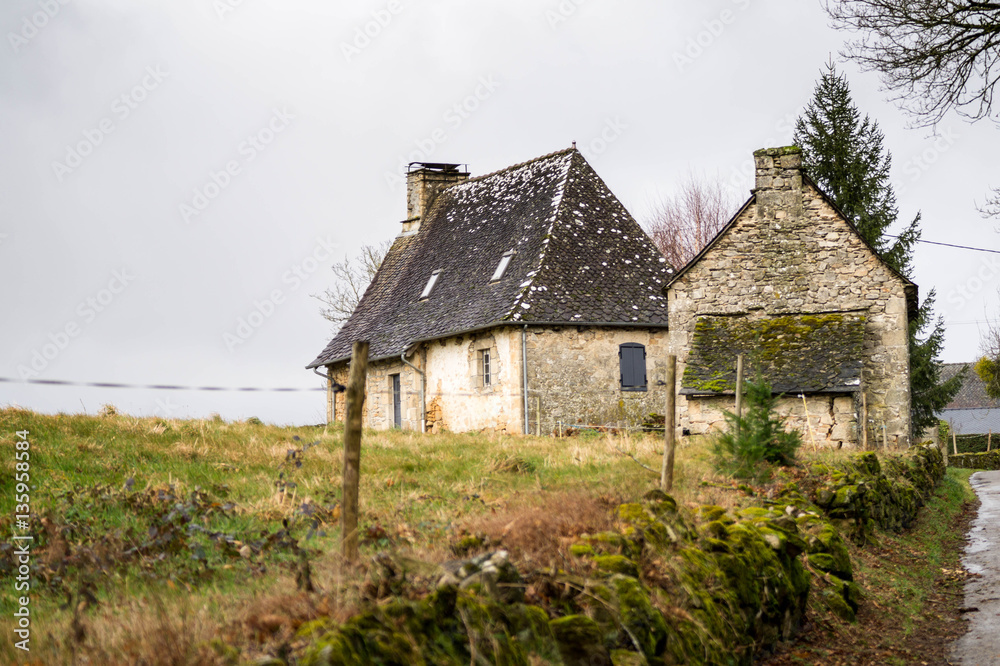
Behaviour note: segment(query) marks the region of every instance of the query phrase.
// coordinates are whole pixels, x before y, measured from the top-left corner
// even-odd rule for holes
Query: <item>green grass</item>
[[[338,556],[343,434],[340,427],[283,427],[217,420],[174,420],[125,416],[46,415],[10,408],[1,410],[0,541],[9,543],[13,528],[16,431],[30,431],[32,527],[38,538],[32,556],[37,575],[31,590],[33,645],[45,650],[31,655],[45,663],[73,663],[77,649],[93,663],[130,663],[167,653],[180,655],[170,663],[231,663],[212,642],[255,646],[292,638],[267,628],[276,616],[291,626],[325,614],[342,619],[352,610],[351,586],[364,579],[365,570],[347,564]],[[418,560],[439,561],[455,557],[449,546],[490,520],[497,530],[516,519],[564,514],[574,497],[606,498],[607,505],[631,501],[657,485],[663,439],[655,436],[584,435],[564,438],[470,434],[425,435],[399,431],[365,431],[361,445],[361,562],[387,548]],[[753,498],[734,490],[735,482],[714,473],[707,441],[686,439],[677,452],[673,496],[689,507],[705,504],[729,508],[759,504],[766,491]],[[931,516],[944,516],[967,497],[966,472],[951,469],[942,499],[930,504]],[[311,565],[311,578],[324,594],[306,595],[298,591],[303,554]],[[900,581],[899,598],[918,605],[924,583]],[[800,458],[831,461],[850,453],[800,450]],[[23,658],[8,641],[0,645],[0,663],[10,663]],[[927,533],[916,546],[935,558],[935,533]],[[10,619],[15,595],[0,595],[0,614]],[[11,567],[10,554],[0,551],[0,567]],[[887,536],[884,544],[904,548],[907,543]],[[885,571],[864,571],[880,584]],[[171,537],[158,545],[152,529]],[[142,552],[125,558],[132,547]]]
[[[949,468],[935,495],[923,508],[917,524],[914,528],[901,534],[880,533],[874,557],[857,557],[857,576],[876,602],[888,608],[898,609],[904,636],[910,636],[928,610],[928,601],[937,591],[936,584],[942,577],[942,570],[955,567],[956,539],[961,540],[963,535],[954,533],[953,522],[967,503],[975,500],[975,494],[968,482],[973,470]],[[893,566],[891,561],[882,558],[891,553],[899,566]]]
[[[159,606],[175,609],[189,603],[208,613],[215,628],[241,614],[253,601],[294,591],[302,551],[311,558],[314,579],[330,590],[344,571],[338,556],[343,433],[340,427],[282,427],[216,420],[181,421],[127,416],[44,415],[16,409],[0,409],[0,440],[6,453],[0,463],[0,536],[8,543],[13,530],[16,431],[29,431],[34,574],[31,591],[35,636],[71,634],[74,608],[84,600],[91,633],[108,642],[128,640],[112,627],[137,614],[155,619]],[[547,438],[365,431],[362,445],[361,514],[362,558],[388,547],[431,560],[451,557],[447,546],[470,520],[519,504],[543,503],[551,494],[574,492],[633,499],[655,485],[658,479],[623,453],[627,452],[657,470],[662,441],[654,437],[611,437]],[[678,463],[678,480],[700,478],[701,460]],[[14,594],[0,596],[0,611],[6,619],[15,607]],[[13,558],[0,552],[1,576],[13,573]],[[0,648],[0,662],[17,658],[8,642]],[[249,559],[239,553],[246,544],[254,547]]]

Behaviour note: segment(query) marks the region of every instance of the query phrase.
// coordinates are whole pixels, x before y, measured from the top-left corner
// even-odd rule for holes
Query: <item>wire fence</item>
[[[168,384],[134,384],[114,382],[85,382],[65,380],[43,379],[20,379],[0,377],[0,383],[15,384],[26,384],[52,386],[65,386],[97,388],[145,390],[197,391],[216,392],[309,392],[326,391],[326,387],[231,387],[209,386],[188,386]]]
[[[529,409],[528,432],[549,435],[571,436],[587,433],[612,433],[663,432],[662,416],[633,410],[628,414],[615,409],[616,402],[608,404],[614,413],[614,417],[603,419],[575,418],[567,413],[574,410],[564,405],[552,410],[541,398],[550,395],[547,389],[528,389]],[[270,387],[189,385],[160,383],[136,384],[123,382],[81,381],[54,379],[25,379],[0,377],[0,384],[14,384],[44,386],[110,389],[250,393],[326,393],[326,386],[303,387]],[[622,392],[618,387],[601,389],[573,389],[572,396],[575,401],[584,400],[592,406],[597,400],[626,400],[631,405],[637,401],[646,402],[647,395],[642,392]],[[504,393],[500,387],[486,385],[479,389],[452,391],[428,391],[425,398],[429,401],[438,398],[484,398]],[[368,395],[369,401],[375,396],[390,402],[394,396],[390,388],[374,390],[369,386]],[[399,391],[400,399],[419,400],[420,391],[409,389]],[[509,393],[508,398],[519,403],[524,399],[523,387],[519,387]],[[338,409],[337,417],[341,416],[342,410]]]

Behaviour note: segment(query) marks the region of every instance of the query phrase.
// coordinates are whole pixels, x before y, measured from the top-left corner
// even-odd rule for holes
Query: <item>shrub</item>
[[[758,375],[755,380],[745,382],[744,387],[745,414],[741,416],[725,411],[728,429],[716,436],[712,448],[715,459],[715,465],[718,470],[740,478],[758,477],[766,473],[767,463],[786,465],[793,462],[797,450],[802,444],[801,435],[796,431],[787,432],[784,428],[784,419],[778,416],[774,409],[778,396],[773,395],[770,383]]]

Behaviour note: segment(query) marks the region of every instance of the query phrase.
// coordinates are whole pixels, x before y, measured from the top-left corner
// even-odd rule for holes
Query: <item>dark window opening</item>
[[[393,374],[389,376],[393,407],[393,428],[400,429],[402,424],[401,421],[401,386],[399,374]]]
[[[491,385],[492,378],[491,365],[491,356],[489,348],[480,352],[481,358],[482,386],[486,387]]]
[[[619,352],[620,366],[620,386],[623,391],[647,391],[646,367],[646,355],[644,346],[637,343],[625,343],[620,346]]]

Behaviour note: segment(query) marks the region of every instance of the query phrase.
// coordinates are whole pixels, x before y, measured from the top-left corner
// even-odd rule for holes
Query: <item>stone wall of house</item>
[[[508,433],[522,433],[523,394],[521,372],[521,343],[519,329],[499,328],[492,330],[452,337],[425,343],[406,359],[426,372],[426,432],[494,431]],[[399,374],[401,391],[401,429],[419,431],[421,427],[420,400],[421,377],[417,372],[397,359],[369,363],[363,421],[366,428],[389,429],[393,428],[392,375]],[[485,384],[482,373],[481,353],[484,349],[490,352],[491,365],[490,382]],[[335,418],[342,423],[345,417],[345,393],[336,394]],[[347,365],[341,364],[334,369],[334,380],[346,385],[349,373]]]
[[[366,394],[362,420],[364,427],[375,429],[389,429],[393,427],[393,409],[391,375],[400,374],[401,408],[401,428],[405,430],[420,430],[419,398],[420,382],[418,374],[398,360],[384,360],[369,363],[366,385]],[[335,421],[344,422],[346,415],[346,392],[335,393]],[[349,377],[349,367],[345,362],[334,368],[334,381],[346,385]]]
[[[511,328],[498,328],[426,343],[428,432],[492,431],[511,434],[522,432],[523,395],[521,371],[521,342],[518,330]],[[490,352],[490,376],[488,384],[484,382],[481,353],[485,350]]]
[[[529,423],[533,433],[536,429],[540,408],[541,432],[546,435],[559,431],[558,423],[600,425],[639,424],[651,413],[663,414],[665,401],[665,386],[656,383],[665,379],[668,333],[663,329],[567,327],[532,327],[527,330],[527,344],[529,403]],[[644,345],[646,353],[647,391],[622,391],[620,383],[619,346],[625,343],[638,343]]]
[[[813,394],[806,397],[805,403],[800,396],[784,396],[779,398],[775,407],[777,413],[786,418],[786,428],[800,431],[804,443],[837,447],[857,445],[857,413],[854,394]],[[724,411],[735,412],[735,397],[731,395],[688,397],[686,401],[687,422],[692,434],[703,434],[726,428]]]
[[[884,426],[890,442],[909,444],[910,420],[909,367],[905,281],[888,268],[801,174],[801,156],[797,149],[771,149],[755,153],[758,174],[755,196],[730,227],[698,262],[672,284],[668,292],[670,319],[670,347],[678,356],[678,377],[682,375],[698,317],[715,315],[760,318],[778,315],[851,311],[866,313],[862,387],[867,397],[870,438]],[[678,398],[679,426],[696,431],[707,429],[709,422],[691,410],[688,399]]]

